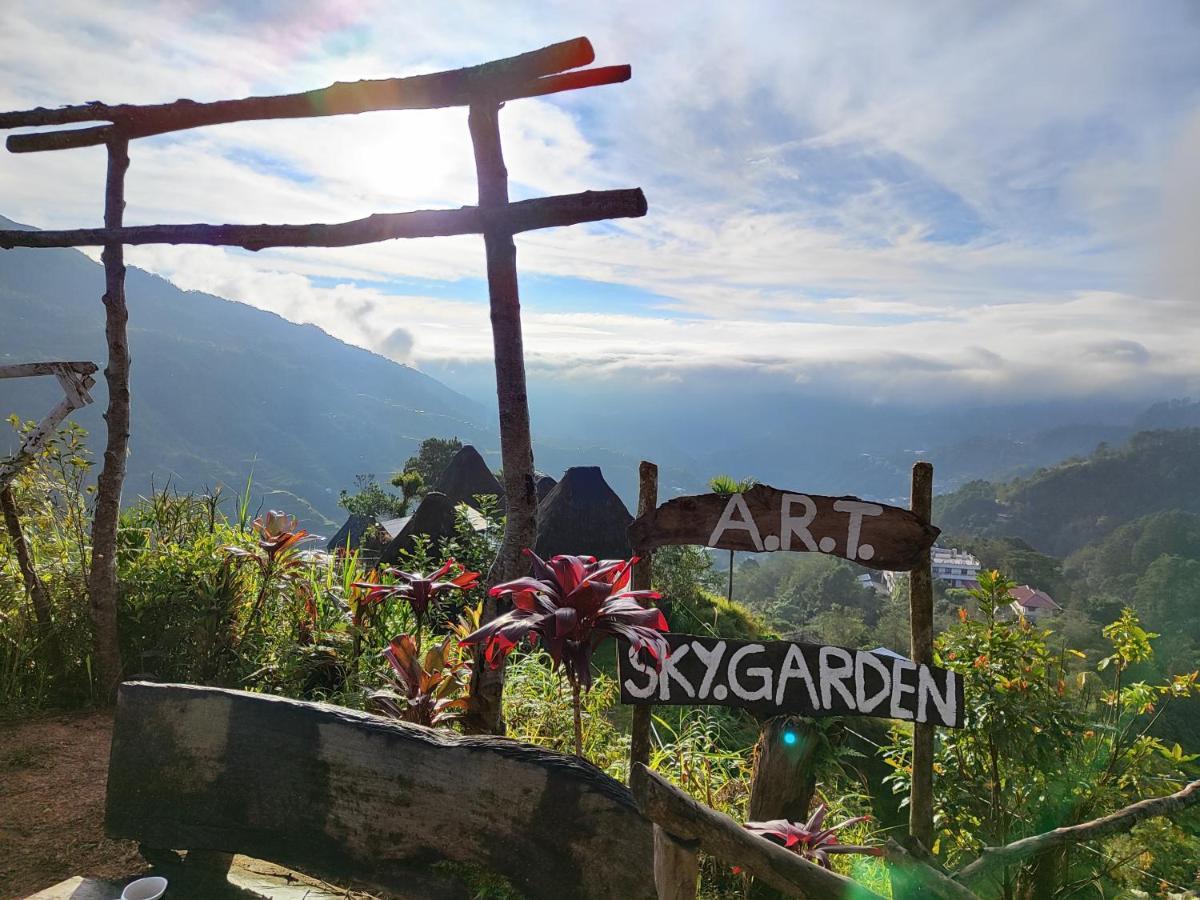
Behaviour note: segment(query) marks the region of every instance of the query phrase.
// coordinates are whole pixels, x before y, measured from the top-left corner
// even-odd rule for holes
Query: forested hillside
[[[1001,485],[978,480],[934,500],[934,519],[945,532],[977,535],[1018,537],[1045,553],[1064,556],[1103,538],[1121,526],[1157,512],[1172,510],[1200,512],[1200,428],[1139,432],[1124,446],[1115,449],[1103,445],[1088,457],[1071,459]]]

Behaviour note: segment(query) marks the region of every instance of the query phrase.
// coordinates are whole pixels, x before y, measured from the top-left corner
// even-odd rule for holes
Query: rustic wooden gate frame
[[[506,101],[628,81],[632,68],[620,65],[570,71],[592,64],[596,55],[588,38],[580,37],[524,54],[458,70],[400,78],[341,83],[304,93],[201,103],[189,100],[153,105],[87,103],[81,105],[0,113],[0,129],[106,122],[102,125],[8,136],[6,146],[14,154],[106,145],[108,158],[103,227],[44,231],[0,230],[0,248],[103,246],[109,393],[108,434],[93,523],[93,561],[89,581],[98,668],[103,694],[112,696],[122,668],[117,647],[115,541],[129,432],[129,403],[123,246],[157,243],[231,246],[254,250],[270,247],[342,247],[393,239],[481,233],[485,242],[507,517],[501,548],[488,576],[491,583],[517,577],[525,568],[520,552],[536,535],[536,499],[513,234],[535,229],[645,215],[647,206],[641,189],[607,190],[510,202],[499,130],[499,110]],[[128,227],[123,224],[125,178],[130,140],[221,123],[355,114],[369,111],[440,108],[466,105],[476,168],[479,201],[477,207],[378,214],[338,224],[276,225],[156,225]],[[473,680],[468,725],[474,731],[501,731],[500,708],[503,672],[479,665]],[[498,613],[495,599],[485,601],[485,621]]]

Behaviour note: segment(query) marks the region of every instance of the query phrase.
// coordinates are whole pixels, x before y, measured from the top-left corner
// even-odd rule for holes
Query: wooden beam
[[[648,765],[651,741],[652,706],[648,705],[634,706],[631,729],[630,768],[639,763]],[[639,493],[637,511],[639,517],[648,514],[657,507],[658,485],[658,468],[653,462],[641,461],[639,467]],[[653,551],[634,546],[633,553],[640,560],[633,568],[633,587],[638,590],[652,589]],[[625,644],[618,644],[617,652],[621,653],[625,648]]]
[[[931,897],[940,900],[979,900],[977,895],[942,872],[922,860],[893,839],[889,838],[884,847],[884,857],[889,865],[893,885],[902,885],[905,895],[916,897]]]
[[[657,824],[653,826],[654,844],[654,880],[658,900],[696,900],[699,875],[699,861],[695,845],[679,841]]]
[[[128,245],[161,244],[193,244],[242,247],[251,251],[274,247],[344,247],[388,240],[481,233],[496,230],[513,234],[531,230],[616,218],[645,216],[647,206],[642,190],[636,189],[593,191],[520,201],[495,208],[466,207],[450,210],[428,210],[372,215],[362,219],[333,224],[280,225],[184,224],[40,231],[0,230],[0,248],[104,246],[112,242]]]
[[[738,865],[748,873],[789,896],[824,900],[878,898],[878,895],[854,881],[810,862],[774,843],[745,829],[728,816],[705,807],[642,764],[636,764],[631,775],[631,787],[640,812],[677,840],[696,842],[700,849],[728,863]]]
[[[6,148],[12,153],[24,153],[71,149],[103,144],[120,132],[133,139],[182,129],[175,127],[165,127],[161,125],[144,125],[136,127],[117,125],[100,126],[8,136]],[[517,84],[507,85],[498,93],[501,102],[623,82],[631,79],[630,65],[615,65],[537,78]],[[309,116],[328,115],[337,113],[308,113]],[[198,127],[214,122],[187,126]],[[468,98],[464,103],[476,102]]]
[[[563,76],[556,74],[590,64],[595,56],[589,40],[581,37],[518,56],[463,69],[398,78],[336,83],[325,88],[301,93],[201,103],[185,99],[163,104],[143,105],[98,103],[0,113],[0,128],[60,125],[108,120],[111,125],[53,132],[10,136],[6,144],[11,152],[34,152],[100,145],[119,135],[131,139],[205,126],[242,121],[321,117],[383,110],[426,109],[504,101],[627,81],[631,74],[630,66],[609,66]]]
[[[1172,816],[1200,802],[1200,779],[1190,783],[1174,794],[1140,801],[1106,816],[1080,824],[1061,827],[1038,835],[1027,837],[1004,846],[985,848],[979,857],[954,875],[954,880],[964,883],[975,882],[997,867],[1014,863],[1054,847],[1101,839],[1114,834],[1126,832],[1142,820],[1159,816]]]
[[[65,369],[85,376],[94,374],[98,369],[97,365],[89,361],[56,361],[54,362],[40,362],[6,365],[0,366],[0,378],[25,377],[47,375],[56,375],[61,371]]]

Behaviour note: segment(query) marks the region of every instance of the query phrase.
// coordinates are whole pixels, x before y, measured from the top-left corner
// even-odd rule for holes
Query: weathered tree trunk
[[[500,228],[490,228],[484,232],[496,376],[504,488],[507,505],[505,530],[499,552],[487,576],[490,585],[524,575],[527,567],[520,551],[533,545],[536,537],[536,497],[516,264],[516,250],[511,232]],[[499,104],[490,103],[470,106],[469,123],[475,157],[480,208],[495,207],[508,203],[507,173],[503,159],[498,122]],[[469,731],[503,733],[502,708],[503,666],[493,669],[486,665],[479,649],[472,680],[469,710],[464,723]],[[484,606],[483,621],[490,621],[500,613],[497,599],[488,597]]]
[[[106,702],[112,702],[122,673],[117,620],[117,600],[116,540],[122,489],[126,468],[130,420],[129,359],[123,247],[119,242],[105,245],[102,256],[105,271],[106,289],[103,299],[106,315],[105,329],[108,357],[105,373],[108,389],[108,406],[104,416],[107,427],[107,441],[97,487],[97,496],[92,528],[92,558],[88,584],[93,633],[93,650],[100,697]],[[106,228],[121,228],[124,208],[124,181],[129,162],[127,138],[118,136],[109,141],[104,220]]]
[[[34,567],[20,521],[18,508],[10,485],[5,485],[0,491],[0,506],[30,602],[34,611],[35,620],[46,647],[46,659],[51,669],[56,673],[61,671],[62,665],[61,649],[53,627],[49,599]]]
[[[762,722],[755,752],[755,763],[752,777],[747,821],[767,821],[780,818],[800,822],[806,821],[816,785],[815,765],[819,739],[818,730],[809,723],[795,722],[787,717],[777,716]],[[748,893],[752,900],[771,900],[783,896],[777,889],[756,880]],[[789,731],[797,736],[794,744],[785,743],[784,734]]]

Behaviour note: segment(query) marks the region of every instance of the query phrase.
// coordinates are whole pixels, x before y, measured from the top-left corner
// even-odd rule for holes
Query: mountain
[[[297,324],[246,304],[203,293],[182,291],[166,280],[130,266],[127,273],[132,407],[131,447],[125,502],[169,481],[183,491],[222,485],[239,492],[252,474],[255,500],[299,515],[308,527],[328,530],[346,517],[337,504],[338,491],[352,487],[357,473],[385,475],[400,468],[425,437],[455,437],[480,449],[491,468],[501,467],[493,387],[483,392],[487,405],[456,392],[429,375],[341,341],[314,326]],[[63,249],[17,249],[0,252],[0,363],[57,359],[105,362],[102,267],[81,252]],[[637,456],[605,446],[606,441],[534,436],[537,468],[556,477],[573,465],[598,465],[631,510],[637,501]],[[0,379],[0,414],[41,419],[62,397],[53,378]],[[102,451],[107,387],[99,376],[92,405],[71,415],[93,435],[90,444],[97,458]],[[666,482],[696,484],[695,477],[664,465]],[[10,453],[16,442],[0,439],[0,456]],[[0,216],[0,228],[26,228]]]
[[[1100,540],[1128,524],[1156,513],[1175,510],[1185,513],[1200,513],[1200,428],[1139,432],[1120,448],[1102,446],[1085,458],[1074,458],[1002,484],[976,480],[951,493],[935,498],[934,519],[944,532],[954,535],[1005,536],[1020,537],[1039,551],[1062,557]]]
[[[132,497],[170,479],[184,489],[223,484],[238,491],[253,472],[255,492],[313,522],[340,520],[338,489],[351,486],[356,472],[393,472],[430,436],[453,436],[489,449],[497,444],[490,411],[418,371],[335,339],[314,326],[294,324],[272,313],[207,294],[182,291],[163,279],[131,267],[127,275],[133,428],[126,494]],[[0,360],[6,363],[56,359],[105,360],[102,268],[77,250],[17,249],[0,252]],[[0,380],[0,411],[39,419],[62,397],[51,378]],[[93,391],[95,403],[71,416],[95,435],[102,435],[106,390],[102,376]],[[98,437],[90,442],[98,457],[102,445]]]

